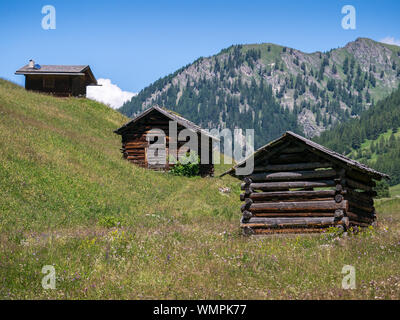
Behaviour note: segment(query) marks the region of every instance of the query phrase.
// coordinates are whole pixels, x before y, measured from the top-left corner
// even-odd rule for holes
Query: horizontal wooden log
[[[262,213],[258,212],[252,213],[253,218],[254,217],[277,217],[275,218],[284,217],[331,217],[335,216],[333,211],[328,211],[330,212],[274,212]]]
[[[351,200],[347,200],[349,204],[349,207],[354,207],[361,210],[366,212],[371,213],[375,212],[375,209],[373,205],[368,205],[366,206],[359,202]]]
[[[273,201],[280,200],[291,200],[308,199],[331,198],[335,196],[335,190],[316,190],[314,191],[287,191],[267,192],[251,193],[247,196],[254,201],[253,202]],[[241,193],[240,198],[243,202],[246,196],[246,195]]]
[[[255,229],[248,228],[251,229],[252,233],[256,235],[270,234],[305,234],[320,233],[325,232],[325,228],[282,228],[278,229],[258,228],[253,228]],[[244,226],[241,228],[245,228]]]
[[[333,178],[338,175],[335,170],[331,169],[329,170],[308,171],[288,172],[266,173],[258,173],[250,175],[250,179],[253,181],[294,181],[299,180],[320,179],[324,179]]]
[[[348,189],[345,189],[343,193],[345,197],[346,198],[350,199],[354,199],[356,201],[360,201],[364,202],[368,204],[373,204],[373,194],[363,192],[359,192]]]
[[[367,185],[371,185],[372,187],[373,178],[372,180],[371,176],[364,174],[355,170],[347,170],[346,172],[346,176],[356,181],[359,181]]]
[[[307,161],[309,157],[309,154],[307,153],[295,153],[293,154],[281,154],[278,156],[273,157],[268,161],[272,164],[282,164],[295,163],[299,163]]]
[[[127,148],[122,148],[123,151],[132,152],[140,152],[144,153],[146,148],[139,147],[141,148],[125,147]]]
[[[346,176],[345,182],[347,187],[348,186],[354,189],[360,189],[366,191],[373,191],[373,187],[357,181],[351,179],[347,177]]]
[[[348,212],[349,211],[350,211],[357,214],[361,216],[368,217],[373,217],[375,215],[375,211],[370,212],[362,210],[362,209],[357,208],[353,206],[349,206]]]
[[[317,201],[288,202],[277,202],[255,203],[251,204],[248,210],[253,213],[260,212],[288,212],[305,211],[309,212],[316,211],[333,211],[338,209],[342,209],[344,210],[348,209],[348,205],[347,200],[337,204],[334,200],[326,201],[321,201],[315,200]]]
[[[292,145],[285,148],[281,151],[281,154],[291,154],[304,152],[305,149],[304,146],[296,146]]]
[[[301,218],[292,218],[294,217],[288,218],[287,217],[281,218],[267,218],[251,217],[245,224],[246,226],[251,227],[287,227],[291,226],[292,227],[297,226],[301,227],[302,226],[308,227],[315,226],[327,226],[336,224],[336,223],[333,217],[323,217]]]
[[[350,201],[348,202],[356,203],[364,207],[373,207],[374,205],[374,201],[373,203],[372,197],[370,200],[366,201],[365,201],[362,199],[358,199],[348,196],[347,197],[345,194],[344,199]]]
[[[298,189],[303,188],[312,188],[327,187],[331,187],[335,186],[335,182],[332,180],[321,180],[317,181],[308,181],[286,182],[277,182],[255,183],[250,183],[250,187],[255,190],[272,191],[286,190],[287,189],[294,188]],[[245,187],[243,183],[241,187],[243,191]]]
[[[360,222],[364,223],[371,224],[373,223],[375,219],[372,217],[367,217],[359,215],[350,211],[349,210],[346,214],[349,218],[350,219],[350,223],[355,222]]]
[[[272,164],[264,166],[256,166],[253,172],[257,172],[270,171],[272,172],[289,171],[310,170],[320,168],[328,168],[332,167],[332,164],[328,162],[307,162],[303,163],[281,164],[272,165]]]
[[[144,156],[145,154],[145,152],[137,152],[125,151],[125,153],[131,156]]]
[[[288,147],[291,143],[288,141],[286,142],[284,142],[278,146],[268,152],[263,152],[259,154],[258,155],[257,159],[254,159],[255,165],[255,166],[262,165],[266,165],[269,161],[268,159],[278,154],[283,150]]]
[[[125,147],[133,147],[131,148],[138,147],[144,147],[148,146],[148,142],[140,141],[136,141],[138,142],[128,142],[122,145]]]

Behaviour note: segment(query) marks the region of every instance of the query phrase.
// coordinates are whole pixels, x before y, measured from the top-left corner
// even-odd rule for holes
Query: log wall
[[[241,208],[242,213],[241,226],[245,234],[284,233],[301,233],[322,232],[332,225],[345,230],[355,226],[365,227],[373,223],[376,219],[373,198],[376,194],[373,190],[375,184],[369,176],[356,172],[320,157],[298,146],[288,145],[267,159],[256,159],[254,172],[243,180],[241,188],[244,192],[240,195],[240,199],[244,202]]]
[[[85,76],[59,75],[26,75],[25,80],[25,88],[28,90],[37,91],[51,94],[57,96],[86,96],[86,84]],[[50,86],[47,84],[51,84]]]
[[[173,167],[174,164],[168,162],[169,147],[176,144],[179,151],[179,155],[184,154],[188,151],[183,145],[188,141],[173,141],[169,134],[169,123],[170,119],[160,114],[151,114],[138,123],[137,123],[132,128],[128,128],[122,135],[122,146],[121,151],[125,159],[139,166],[155,170],[164,170],[166,171]],[[149,131],[154,130],[155,129],[159,129],[163,130],[166,136],[166,142],[165,140],[166,150],[161,151],[164,159],[166,159],[165,164],[155,164],[151,160],[151,155],[146,151],[149,147]],[[208,138],[209,147],[208,160],[209,164],[203,163],[200,164],[200,170],[199,174],[202,176],[214,176],[214,169],[212,151],[212,140]],[[199,157],[201,157],[201,150],[200,146],[201,142],[201,137],[199,133],[197,136],[198,142],[198,149]],[[164,141],[158,141],[156,137],[151,143],[160,144],[164,144]],[[177,129],[179,134],[185,127],[178,125]]]

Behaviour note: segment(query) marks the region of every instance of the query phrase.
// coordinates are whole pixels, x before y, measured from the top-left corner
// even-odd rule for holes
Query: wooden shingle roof
[[[144,111],[132,120],[127,123],[118,129],[114,131],[117,134],[121,134],[127,129],[132,127],[141,119],[145,117],[152,112],[156,111],[162,114],[167,117],[173,121],[175,121],[180,125],[188,129],[206,136],[214,140],[219,141],[219,139],[211,135],[211,134],[204,130],[199,126],[177,114],[170,110],[163,108],[159,106],[152,106],[152,107]]]
[[[377,171],[359,162],[349,158],[301,136],[297,134],[290,131],[287,131],[279,138],[267,144],[260,148],[256,151],[249,157],[227,171],[222,174],[221,176],[228,174],[234,175],[236,168],[242,166],[252,157],[256,160],[260,156],[271,151],[276,147],[280,145],[290,139],[306,146],[309,151],[312,152],[318,153],[318,155],[323,157],[336,163],[346,168],[346,167],[350,169],[355,170],[370,176],[375,179],[379,180],[383,178],[389,179],[389,176],[383,173]]]
[[[40,69],[33,68],[28,65],[26,65],[19,69],[14,73],[17,75],[33,75],[37,74],[46,75],[76,75],[81,76],[85,75],[89,76],[92,84],[97,84],[97,81],[92,72],[89,65],[40,65]]]

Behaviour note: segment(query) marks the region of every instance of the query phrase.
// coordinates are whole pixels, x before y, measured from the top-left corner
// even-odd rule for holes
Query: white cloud
[[[392,37],[389,36],[384,38],[379,41],[380,42],[392,45],[400,46],[400,39],[396,39],[393,37]]]
[[[87,86],[87,98],[92,99],[105,104],[109,105],[111,108],[116,109],[122,106],[124,102],[130,100],[134,96],[138,94],[130,92],[121,90],[117,85],[111,83],[111,79],[105,79],[101,78],[97,80],[100,86]]]

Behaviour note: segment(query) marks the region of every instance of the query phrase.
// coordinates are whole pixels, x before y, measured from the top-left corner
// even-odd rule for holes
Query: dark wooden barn
[[[25,88],[29,90],[47,93],[57,96],[86,96],[86,87],[92,85],[97,85],[97,81],[88,65],[39,65],[30,60],[29,64],[17,70],[15,74],[20,75],[25,75]]]
[[[133,163],[142,167],[157,170],[163,170],[167,171],[174,165],[168,156],[170,154],[180,155],[190,151],[185,145],[188,139],[181,141],[177,138],[183,129],[188,129],[197,136],[197,153],[200,159],[200,176],[213,176],[214,172],[213,155],[213,141],[218,141],[218,139],[212,136],[195,124],[171,111],[157,106],[153,106],[140,114],[135,118],[114,132],[122,137],[122,152],[124,158]],[[152,156],[148,151],[151,143],[161,144],[166,147],[162,150],[164,163],[153,163]],[[153,130],[160,129],[164,131],[166,141],[152,141],[155,136]],[[177,133],[177,137],[171,136],[169,128],[170,122],[176,123]]]
[[[242,212],[241,226],[245,234],[286,233],[300,233],[321,232],[332,226],[337,226],[345,231],[351,227],[355,228],[368,226],[376,222],[376,214],[373,202],[375,181],[390,177],[337,153],[292,132],[286,132],[282,137],[260,148],[250,157],[225,173],[235,176],[235,169],[246,164],[252,157],[254,161],[254,170],[252,174],[244,177],[238,177],[244,180],[241,187],[244,192],[240,197],[244,203],[241,208]]]

